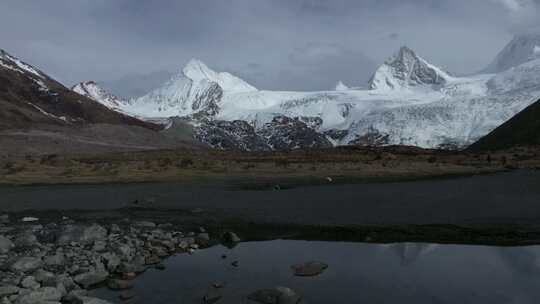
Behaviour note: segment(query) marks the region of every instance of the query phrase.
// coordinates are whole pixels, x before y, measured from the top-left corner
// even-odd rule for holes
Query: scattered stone
[[[233,261],[231,264],[232,266],[237,267],[239,266],[239,261]]]
[[[241,242],[241,239],[233,232],[227,232],[223,234],[223,238],[225,242],[230,243],[236,243]]]
[[[222,255],[221,256],[222,259],[227,259],[227,255],[224,254]]]
[[[302,264],[297,264],[290,267],[294,270],[294,275],[297,276],[315,276],[319,275],[325,271],[328,267],[328,265],[322,262],[313,261]]]
[[[248,299],[259,303],[266,304],[296,304],[301,301],[302,297],[298,295],[295,291],[289,288],[285,287],[277,287],[273,289],[264,289],[256,291],[248,296]]]
[[[222,297],[222,295],[220,291],[216,289],[211,289],[205,294],[202,300],[202,303],[206,304],[210,304],[217,303]]]
[[[227,283],[222,282],[220,283],[214,283],[213,286],[214,288],[219,289],[225,288],[226,284]]]
[[[9,239],[8,238],[1,235],[0,236],[0,253],[4,254],[5,253],[9,252],[11,249],[15,247],[14,243]]]
[[[40,258],[34,257],[21,257],[15,261],[11,266],[10,268],[12,271],[21,272],[31,272],[43,267],[43,262]]]
[[[133,287],[132,283],[126,280],[113,279],[109,279],[107,282],[107,286],[109,289],[116,290],[123,290],[130,289]]]

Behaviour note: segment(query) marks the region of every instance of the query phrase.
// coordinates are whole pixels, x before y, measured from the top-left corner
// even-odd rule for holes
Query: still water
[[[385,245],[357,243],[277,240],[271,241],[241,243],[233,249],[217,246],[197,252],[193,255],[178,255],[165,260],[166,270],[151,269],[134,280],[134,288],[128,292],[136,297],[124,303],[202,303],[201,299],[215,283],[222,283],[226,286],[220,290],[222,297],[217,303],[252,303],[245,298],[255,290],[283,286],[291,288],[304,297],[302,303],[324,304],[333,303],[483,303],[495,304],[500,303],[538,303],[540,299],[540,246],[512,247],[425,244],[421,243],[402,243]],[[316,277],[295,277],[290,266],[314,260],[328,263],[328,270]],[[93,296],[101,297],[115,303],[123,303],[118,297],[120,293],[104,289],[92,291]],[[238,261],[238,268],[231,265],[232,261]]]

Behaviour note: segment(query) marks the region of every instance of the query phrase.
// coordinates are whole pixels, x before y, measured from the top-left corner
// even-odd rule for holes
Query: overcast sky
[[[109,80],[136,73],[144,74],[162,70],[177,72],[191,57],[200,58],[213,68],[234,72],[261,89],[329,89],[340,79],[351,85],[362,85],[377,65],[403,45],[413,48],[424,58],[456,74],[470,73],[483,68],[511,38],[514,33],[531,30],[539,24],[540,0],[153,0],[58,0],[52,1],[32,0],[2,0],[0,6],[0,47],[37,66],[66,84],[87,80]]]

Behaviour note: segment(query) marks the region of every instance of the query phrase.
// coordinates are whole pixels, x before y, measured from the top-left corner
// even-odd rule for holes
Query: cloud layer
[[[80,0],[34,1],[4,0],[0,5],[0,47],[36,64],[67,84],[89,79],[109,80],[136,73],[148,73],[161,70],[178,71],[189,58],[199,58],[218,69],[224,69],[237,73],[258,87],[269,89],[329,89],[340,79],[351,85],[363,85],[376,66],[403,45],[416,49],[423,57],[457,74],[473,72],[484,67],[516,32],[537,30],[539,23],[539,0],[280,0],[153,0]]]

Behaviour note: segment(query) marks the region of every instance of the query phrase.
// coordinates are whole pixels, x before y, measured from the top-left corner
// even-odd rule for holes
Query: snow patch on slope
[[[82,82],[72,87],[72,90],[77,93],[99,102],[105,106],[111,109],[116,109],[120,108],[123,103],[120,99],[113,95],[109,93],[101,87],[96,83],[92,81],[88,81],[86,82]]]

